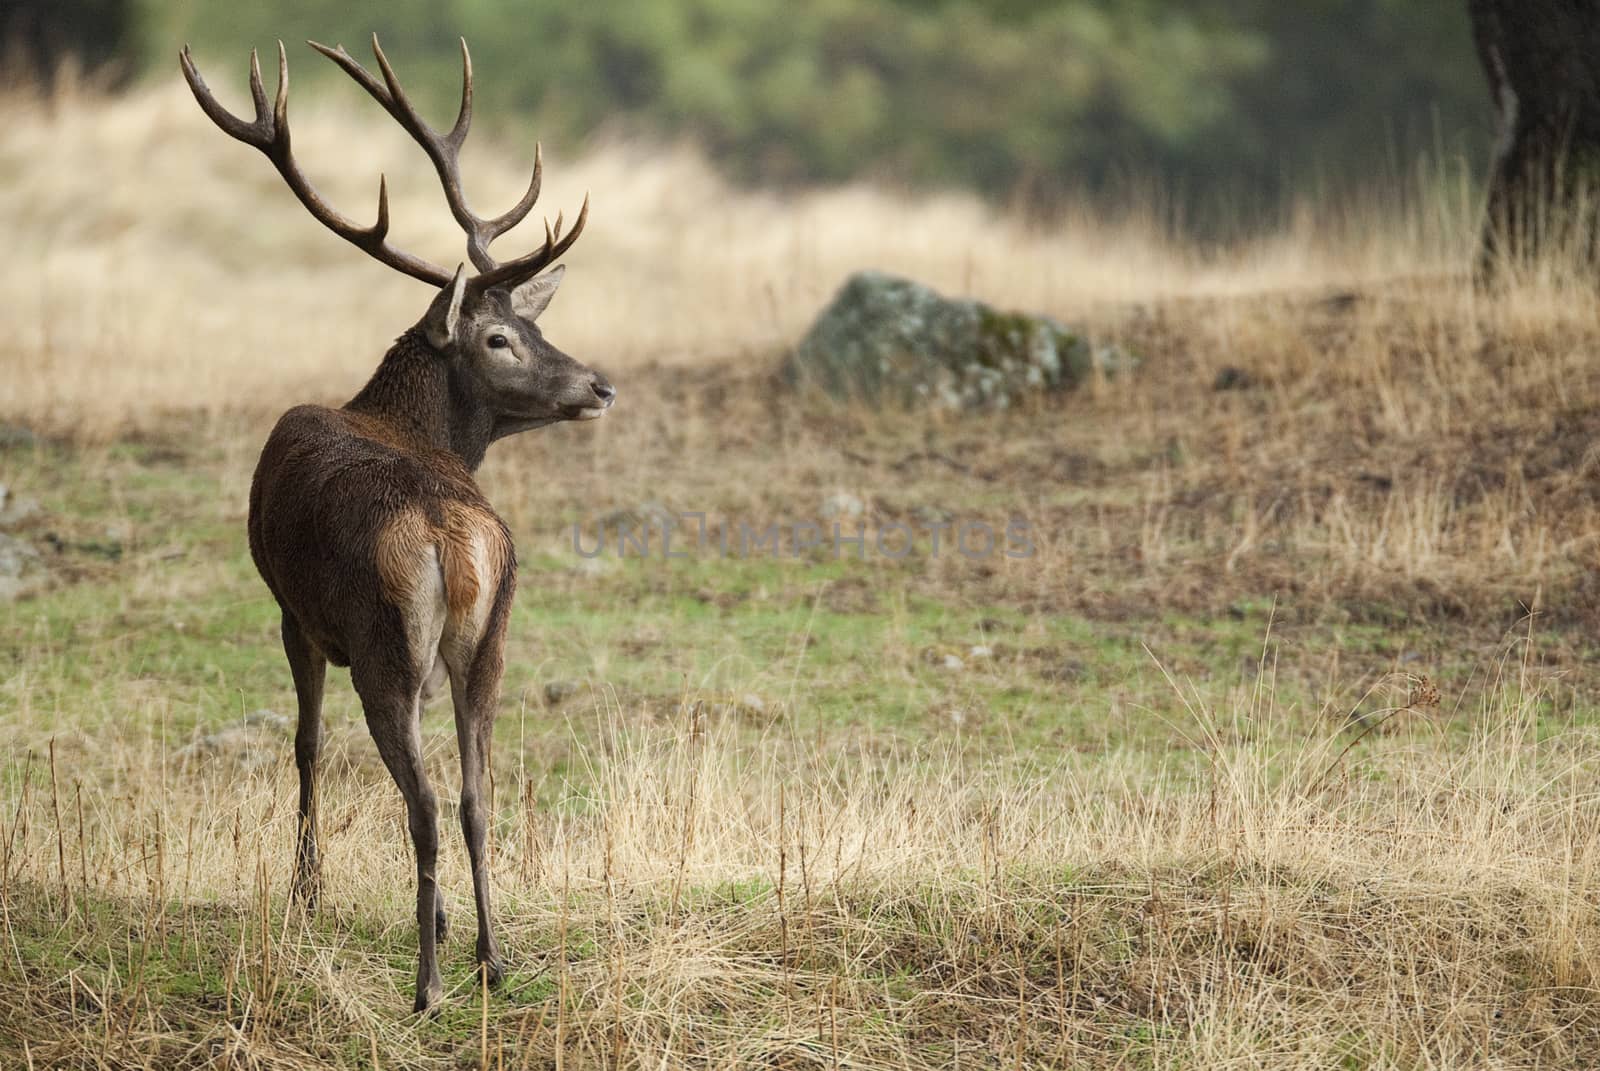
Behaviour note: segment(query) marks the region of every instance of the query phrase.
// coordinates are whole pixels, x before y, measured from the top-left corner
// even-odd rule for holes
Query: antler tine
[[[463,143],[470,128],[472,116],[473,74],[470,54],[465,38],[461,36],[460,41],[463,69],[463,80],[462,97],[456,120],[447,136],[449,141],[458,147]]]
[[[389,226],[389,213],[386,176],[380,172],[380,184],[378,200],[378,212],[377,219],[371,229],[374,234],[381,238],[386,236]]]
[[[385,108],[391,115],[395,114],[387,89],[376,79],[340,45],[331,48],[315,41],[307,40],[306,45],[333,61]]]
[[[201,77],[186,45],[180,53],[180,66],[201,109],[228,135],[257,149],[269,158],[294,194],[318,222],[379,261],[416,279],[441,287],[452,281],[451,273],[386,243],[389,221],[386,181],[380,177],[378,219],[372,227],[363,227],[336,211],[314,188],[292,156],[287,116],[288,74],[286,55],[281,40],[279,46],[279,81],[275,99],[269,110],[255,50],[251,52],[250,86],[256,114],[253,122],[243,121],[219,104]]]
[[[371,36],[371,44],[392,105],[391,113],[416,139],[438,144],[442,139],[438,133],[422,119],[406,95],[379,42],[378,36],[375,31]]]
[[[256,121],[252,123],[241,120],[226,109],[217,101],[195,66],[187,44],[180,52],[180,67],[198,103],[207,116],[230,137],[258,148],[264,148],[261,126],[262,117],[259,107]],[[254,66],[254,51],[251,58]]]
[[[289,153],[290,131],[287,118],[287,108],[289,81],[286,53],[281,39],[278,43],[278,85],[272,109],[274,138],[282,143],[284,154]],[[263,113],[265,103],[254,50],[252,50],[252,90],[256,103],[258,115]]]
[[[267,114],[267,103],[262,79],[257,50],[252,48],[250,56],[249,84],[256,115],[256,122],[261,123]],[[279,105],[286,105],[287,83],[286,57],[279,41],[280,58],[278,87],[272,113],[276,119],[279,113]]]
[[[583,230],[589,209],[589,197],[586,192],[581,209],[570,230],[565,237],[558,240],[546,221],[546,240],[540,249],[480,274],[469,281],[469,285],[479,292],[498,287],[513,285],[535,275],[557,260],[571,247]]]
[[[505,213],[486,224],[493,236],[497,237],[524,220],[536,203],[541,190],[542,180],[542,146],[536,142],[534,167],[530,182],[521,200]]]
[[[422,119],[410,100],[381,47],[377,34],[372,35],[372,47],[382,80],[370,73],[342,47],[332,48],[313,42],[308,43],[343,69],[385,109],[415,140],[433,163],[453,217],[466,235],[469,260],[479,272],[493,271],[499,266],[487,249],[490,243],[527,217],[537,200],[542,182],[542,154],[537,146],[533,175],[523,197],[505,213],[489,219],[476,215],[467,204],[460,172],[459,154],[471,124],[474,79],[470,53],[465,40],[461,39],[463,72],[462,99],[455,122],[448,134],[441,134]]]
[[[457,119],[448,135],[441,135],[422,119],[407,97],[374,32],[371,39],[373,51],[394,106],[391,111],[433,161],[453,216],[467,234],[469,258],[480,272],[496,265],[486,248],[495,235],[488,233],[486,221],[471,210],[467,203],[460,173],[459,154],[471,121],[472,77],[470,55],[462,37],[463,65],[463,91]]]

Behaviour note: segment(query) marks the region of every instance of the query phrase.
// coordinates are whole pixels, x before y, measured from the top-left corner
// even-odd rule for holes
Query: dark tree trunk
[[[1492,274],[1498,266],[1554,252],[1567,252],[1592,263],[1595,259],[1594,228],[1600,181],[1600,0],[1468,0],[1475,38],[1500,124],[1490,172],[1486,216],[1480,247],[1479,274]]]
[[[135,58],[131,53],[134,7],[132,0],[0,0],[0,83],[37,82],[47,85],[65,60],[74,59],[82,70],[108,76],[110,84],[122,83],[133,71]]]

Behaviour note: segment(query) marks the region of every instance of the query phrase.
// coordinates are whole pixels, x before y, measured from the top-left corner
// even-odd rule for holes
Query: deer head
[[[614,400],[615,390],[606,379],[547,342],[535,321],[552,299],[564,273],[563,265],[509,289],[474,290],[460,268],[452,281],[438,293],[418,326],[431,347],[454,363],[457,380],[493,418],[492,439],[564,420],[591,420],[603,416]]]
[[[529,253],[502,263],[490,256],[489,244],[527,217],[539,197],[543,158],[536,145],[532,178],[522,198],[506,212],[490,219],[479,216],[467,205],[460,177],[459,154],[471,124],[473,76],[470,54],[462,39],[463,89],[457,118],[449,131],[441,134],[424,121],[407,98],[374,33],[371,43],[382,78],[376,77],[341,48],[307,42],[342,68],[414,138],[435,166],[451,213],[467,237],[467,256],[477,273],[468,277],[464,264],[452,272],[390,245],[386,180],[380,175],[376,222],[365,228],[339,213],[315,190],[293,157],[287,116],[288,68],[282,41],[278,43],[278,88],[269,106],[256,53],[251,53],[250,86],[256,116],[249,122],[219,105],[199,74],[186,46],[180,56],[183,73],[201,108],[222,131],[264,153],[311,215],[334,233],[395,270],[440,289],[416,328],[432,349],[451,364],[454,384],[492,421],[491,439],[563,420],[587,420],[602,417],[616,396],[608,380],[546,342],[536,323],[560,284],[565,266],[545,271],[575,243],[587,220],[588,197],[566,235],[559,212],[553,227],[546,218],[544,243]]]

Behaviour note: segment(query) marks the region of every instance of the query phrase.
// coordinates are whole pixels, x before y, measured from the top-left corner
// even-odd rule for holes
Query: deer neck
[[[344,408],[378,418],[393,428],[403,438],[420,446],[454,453],[471,472],[477,468],[494,436],[495,417],[448,357],[432,347],[419,329],[413,328],[398,338],[366,385]]]

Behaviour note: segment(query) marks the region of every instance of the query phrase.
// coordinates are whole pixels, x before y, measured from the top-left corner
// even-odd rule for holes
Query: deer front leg
[[[297,622],[287,613],[283,613],[281,629],[282,641],[294,681],[297,700],[297,725],[295,739],[295,757],[299,778],[299,801],[295,865],[291,896],[310,910],[315,910],[320,893],[320,867],[317,830],[317,768],[322,742],[321,710],[326,672],[326,659],[305,637]]]

